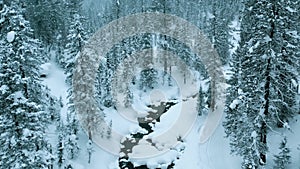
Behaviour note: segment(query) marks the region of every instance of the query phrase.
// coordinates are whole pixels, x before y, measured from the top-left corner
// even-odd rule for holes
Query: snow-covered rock
[[[11,31],[7,33],[7,41],[10,43],[14,41],[16,33],[13,31]]]
[[[258,135],[256,131],[253,131],[251,134],[252,139],[253,138],[256,138]]]
[[[236,99],[234,100],[233,101],[230,105],[230,107],[229,105],[230,109],[235,109],[236,108],[239,103],[240,105],[240,100]]]
[[[10,88],[6,85],[2,85],[0,88],[0,90],[1,94],[5,94],[9,89]]]
[[[290,125],[286,122],[284,122],[283,127],[289,129],[290,129]]]
[[[41,68],[40,76],[43,77],[47,77],[49,75],[51,68],[51,63],[45,63],[40,66]]]
[[[298,12],[296,10],[288,6],[288,7],[285,8],[290,12],[295,13],[293,12]]]

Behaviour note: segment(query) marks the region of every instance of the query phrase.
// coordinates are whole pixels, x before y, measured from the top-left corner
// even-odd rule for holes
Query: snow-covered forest
[[[0,169],[173,169],[300,169],[300,0],[91,0],[0,0]],[[180,29],[173,37],[159,31],[130,34],[107,49],[101,38],[111,38],[106,42],[112,42],[127,29],[122,26],[108,30],[107,34],[101,34],[103,30],[129,16],[139,17],[142,12],[154,15],[163,14],[183,19]],[[98,51],[89,51],[92,45],[106,52],[95,64],[81,68],[87,56],[99,55]],[[197,46],[200,36],[191,36],[185,41],[177,37],[188,34],[195,35],[194,28],[199,29],[206,37],[208,46]],[[148,26],[146,21],[136,19],[136,23],[128,25],[133,30]],[[221,87],[227,90],[224,110],[221,104],[222,96],[217,94]],[[90,77],[87,72],[97,64],[95,78]],[[163,28],[171,22],[162,20],[158,26]],[[174,27],[166,27],[175,32],[179,23],[173,23]],[[87,75],[87,81],[76,81],[79,77]],[[220,74],[224,79],[224,83],[217,83]],[[213,51],[217,52],[213,57],[204,55]],[[207,139],[200,140],[208,130]],[[207,48],[208,52],[202,52]]]

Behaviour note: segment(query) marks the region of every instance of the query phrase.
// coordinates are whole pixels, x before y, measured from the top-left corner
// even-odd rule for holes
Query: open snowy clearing
[[[203,144],[199,144],[200,129],[203,124],[206,117],[204,116],[197,117],[195,122],[191,119],[179,117],[179,110],[182,109],[182,105],[178,104],[161,117],[161,122],[156,124],[154,127],[155,132],[147,137],[152,137],[166,132],[171,125],[179,118],[182,122],[193,123],[192,127],[184,139],[184,142],[175,146],[174,150],[163,153],[154,157],[141,159],[142,158],[132,158],[132,160],[136,166],[146,164],[150,168],[154,168],[159,167],[164,168],[162,164],[174,161],[176,168],[180,169],[184,168],[217,169],[221,168],[226,169],[239,168],[242,161],[239,157],[230,155],[229,141],[224,137],[225,135],[223,126],[220,123],[215,132],[209,140]],[[87,162],[88,155],[86,150],[87,136],[82,130],[80,133],[79,142],[81,150],[77,160],[68,161],[74,165],[76,169],[118,169],[118,156],[114,155],[95,145],[91,163],[89,165]],[[68,88],[65,82],[65,76],[62,70],[56,66],[56,64],[52,62],[50,68],[48,77],[43,81],[50,89],[52,94],[58,97],[62,96],[64,106],[61,111],[62,118],[66,116],[66,91]],[[124,116],[113,109],[107,109],[104,111],[107,116],[107,121],[112,120],[116,121],[113,125],[113,130],[117,131],[122,135],[127,135],[133,132],[141,129],[136,122],[129,120],[133,118],[125,119]],[[287,136],[290,141],[292,161],[299,161],[300,157],[299,151],[297,151],[299,136],[296,131],[300,131],[300,124],[297,123],[300,119],[299,115],[291,124],[291,129],[288,133]],[[282,137],[280,129],[279,131],[270,132],[271,142],[269,142],[271,154],[276,154],[278,150],[278,146]],[[145,150],[145,146],[141,146],[134,148],[134,153]],[[141,104],[145,104],[146,103],[136,102],[135,109],[141,108]],[[270,156],[268,166],[273,166],[273,161]],[[295,168],[299,165],[296,163],[292,163],[290,168]],[[52,137],[52,144],[56,142],[55,134]],[[195,102],[195,98],[191,98],[187,103],[191,102]],[[165,96],[171,94],[167,92],[164,92]],[[48,131],[52,134],[56,131]],[[48,130],[55,130],[53,127]],[[169,135],[165,135],[167,138]],[[183,149],[183,151],[178,150]]]

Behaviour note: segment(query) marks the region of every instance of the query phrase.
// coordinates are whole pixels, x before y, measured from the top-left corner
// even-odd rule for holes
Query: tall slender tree
[[[76,58],[79,54],[85,43],[86,37],[86,33],[84,29],[82,24],[83,18],[80,14],[82,2],[82,0],[77,0],[73,1],[69,0],[67,3],[68,10],[71,17],[69,23],[69,30],[67,38],[67,42],[65,52],[65,72],[67,75],[66,83],[71,87],[68,90],[68,110],[67,117],[65,147],[70,159],[74,159],[77,155],[79,151],[78,139],[79,123],[76,117],[73,100],[72,80],[74,67],[75,67],[75,62]]]
[[[228,99],[232,99],[228,103],[228,107],[225,125],[227,136],[230,137],[233,150],[236,154],[240,155],[244,158],[243,168],[259,168],[266,163],[267,153],[268,148],[267,143],[267,135],[270,128],[277,126],[278,123],[285,125],[288,123],[288,119],[293,117],[297,109],[295,96],[296,92],[291,83],[291,79],[296,79],[297,75],[296,67],[295,63],[299,60],[299,46],[299,38],[289,32],[295,32],[297,27],[292,16],[296,14],[296,10],[292,10],[291,5],[296,2],[288,1],[264,0],[248,0],[245,4],[245,9],[241,25],[241,40],[236,59],[235,61],[240,67],[236,69],[234,77],[240,77],[236,83],[231,86],[229,90],[237,92],[230,93]]]
[[[79,54],[85,43],[87,38],[86,35],[86,33],[83,27],[82,22],[83,18],[80,14],[76,13],[75,12],[72,16],[72,20],[71,24],[69,28],[69,32],[67,38],[67,42],[65,53],[65,57],[66,57],[64,62],[65,68],[65,73],[67,74],[67,78],[66,81],[68,85],[71,85],[73,71],[75,66],[74,63],[78,54]]]

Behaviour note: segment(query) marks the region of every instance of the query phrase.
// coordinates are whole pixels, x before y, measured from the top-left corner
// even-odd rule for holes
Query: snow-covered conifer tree
[[[296,14],[296,10],[291,10],[297,3],[290,1],[285,1],[263,0],[258,1],[254,0],[248,0],[245,4],[245,9],[241,25],[241,38],[240,47],[234,60],[235,65],[233,79],[234,82],[229,89],[227,115],[225,124],[227,136],[230,137],[233,152],[243,157],[244,161],[243,168],[258,168],[266,163],[268,147],[267,142],[267,134],[270,128],[278,126],[282,123],[282,126],[288,126],[288,120],[293,117],[297,109],[296,98],[296,92],[292,85],[292,80],[297,78],[296,64],[299,59],[299,39],[296,35],[297,29],[296,23],[292,16]]]
[[[274,169],[286,169],[288,164],[292,163],[291,162],[290,150],[287,146],[287,141],[286,136],[283,141],[280,144],[280,148],[279,146],[280,151],[279,154],[274,156],[275,157],[275,161],[274,159],[275,164]]]
[[[73,159],[77,156],[79,149],[78,140],[78,136],[79,124],[75,114],[74,103],[73,105],[72,79],[73,71],[75,66],[75,62],[76,58],[79,54],[85,43],[86,37],[86,33],[82,25],[83,18],[80,13],[82,2],[81,0],[74,1],[67,1],[67,6],[71,17],[70,20],[69,30],[67,38],[67,43],[65,51],[66,60],[65,61],[65,71],[67,75],[66,83],[71,86],[68,90],[68,107],[67,124],[65,125],[67,132],[66,131],[65,147],[66,151],[69,155],[69,158]]]

